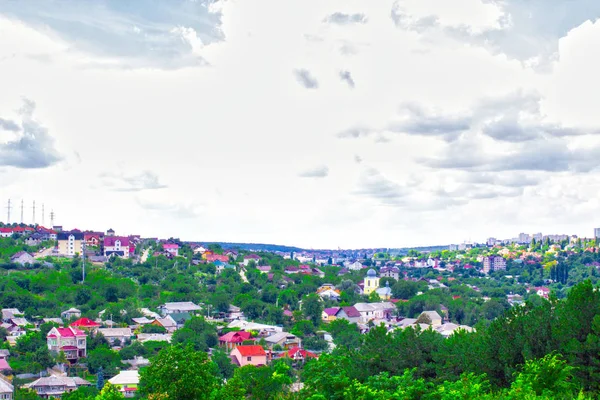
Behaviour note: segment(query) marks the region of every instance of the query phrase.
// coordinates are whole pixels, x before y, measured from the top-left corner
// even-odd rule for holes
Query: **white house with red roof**
[[[170,254],[175,257],[177,257],[178,256],[179,246],[178,244],[168,243],[164,243],[163,246],[164,251]]]
[[[129,258],[130,252],[130,242],[128,237],[114,236],[107,236],[103,238],[104,250],[104,256],[109,257],[115,255],[125,259]]]
[[[13,235],[13,231],[12,228],[0,228],[0,237],[5,238],[11,237]]]
[[[58,353],[63,350],[67,360],[71,362],[76,362],[79,358],[86,357],[87,336],[85,332],[73,327],[60,328],[54,327],[47,333],[47,343],[49,351]]]
[[[258,255],[254,254],[250,254],[245,256],[244,255],[244,260],[243,262],[244,266],[248,266],[251,261],[254,261],[258,266],[258,264],[261,259]]]

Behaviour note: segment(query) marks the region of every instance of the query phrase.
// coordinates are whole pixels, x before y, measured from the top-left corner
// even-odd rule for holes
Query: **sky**
[[[122,1],[33,0],[22,2],[0,0],[0,221],[6,221],[6,203],[13,200],[12,222],[20,222],[20,200],[25,201],[24,222],[33,223],[32,201],[37,201],[36,222],[49,223],[52,209],[56,224],[69,228],[104,230],[114,228],[117,233],[188,240],[286,244],[309,248],[354,248],[434,245],[516,237],[520,232],[565,233],[589,237],[600,224],[600,114],[597,109],[600,99],[600,20],[600,3],[596,0],[273,0],[224,0]]]

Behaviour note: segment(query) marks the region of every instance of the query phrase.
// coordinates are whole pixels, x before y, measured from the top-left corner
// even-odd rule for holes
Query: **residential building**
[[[16,317],[21,316],[24,314],[16,308],[8,308],[6,309],[2,309],[2,320],[5,322],[10,322],[10,320]]]
[[[59,232],[57,235],[58,246],[58,250],[59,254],[70,256],[73,256],[77,254],[82,254],[83,251],[84,235],[82,232],[72,231],[74,232]]]
[[[176,329],[177,331],[177,322],[171,317],[172,316],[168,314],[163,318],[157,319],[152,322],[151,324],[165,328],[168,333],[173,333]]]
[[[4,228],[0,227],[0,236],[1,238],[5,238],[12,237],[13,233],[13,232],[12,228]]]
[[[35,261],[34,257],[30,254],[24,251],[20,251],[12,256],[10,259],[12,263],[18,264],[20,265],[33,264]]]
[[[108,380],[108,382],[118,388],[125,398],[134,398],[137,391],[140,378],[138,371],[134,370],[128,370],[126,371],[121,371],[119,374]]]
[[[61,314],[61,318],[68,320],[70,320],[74,318],[81,318],[81,312],[79,309],[73,308],[71,308],[67,310],[62,312]]]
[[[231,350],[240,345],[242,345],[243,342],[253,340],[251,332],[241,331],[233,331],[225,334],[219,337],[219,345],[226,348],[226,349]]]
[[[595,228],[594,231],[594,238],[599,239],[600,237],[600,228]]]
[[[4,379],[0,379],[0,399],[5,399],[12,400],[14,395],[14,386],[10,383]]]
[[[322,313],[322,320],[325,322],[330,322],[336,319],[336,315],[340,309],[340,307],[334,307],[330,308],[325,308]]]
[[[383,319],[390,318],[392,313],[396,308],[393,303],[387,302],[381,302],[377,303],[355,303],[354,308],[360,313],[360,322],[366,323],[370,320],[375,319]]]
[[[101,328],[97,331],[102,334],[112,346],[124,346],[125,343],[130,340],[133,336],[132,330],[129,328]]]
[[[267,364],[267,356],[265,351],[262,346],[256,345],[242,345],[236,347],[231,353],[231,357],[234,362],[241,367],[248,365],[263,366]]]
[[[130,242],[128,237],[114,236],[107,236],[103,239],[104,255],[105,257],[116,256],[127,259],[130,255],[129,249]]]
[[[356,261],[352,262],[348,262],[344,263],[344,266],[350,270],[355,271],[357,271],[362,269],[365,267],[359,261]]]
[[[424,311],[418,316],[417,321],[422,318],[426,318],[430,321],[428,324],[434,327],[437,327],[442,325],[442,318],[437,311]]]
[[[382,267],[380,270],[380,276],[381,278],[385,277],[389,277],[398,280],[400,271],[398,267],[393,266],[391,267]]]
[[[361,313],[353,306],[348,306],[346,307],[341,307],[338,311],[335,316],[336,319],[345,319],[349,321],[351,323],[357,323],[359,322],[361,317]]]
[[[193,314],[201,309],[201,307],[197,305],[192,302],[172,302],[170,303],[166,303],[158,308],[162,315],[177,313],[183,313],[185,312]]]
[[[88,318],[81,318],[77,320],[70,324],[71,327],[74,327],[80,329],[88,330],[92,330],[96,329],[100,327],[100,324]]]
[[[489,256],[483,258],[483,274],[489,274],[490,272],[502,270],[506,270],[506,261],[503,257],[499,256]]]
[[[47,334],[47,343],[49,351],[58,353],[63,350],[67,359],[71,362],[76,362],[79,358],[86,357],[86,347],[87,337],[86,333],[74,327],[60,328],[53,327]]]
[[[71,392],[82,386],[91,386],[91,383],[79,377],[66,377],[50,376],[37,379],[33,382],[24,385],[25,388],[31,389],[37,392],[38,396],[42,398],[60,398],[64,393]]]
[[[164,243],[163,246],[164,251],[169,254],[173,256],[173,257],[177,257],[178,256],[179,246],[178,244],[168,243]]]
[[[264,338],[264,339],[271,350],[275,345],[280,345],[283,349],[287,349],[293,347],[297,347],[301,345],[301,339],[294,335],[290,333],[286,332],[279,332]]]
[[[257,265],[261,259],[258,255],[254,254],[250,254],[246,256],[244,256],[243,262],[244,266],[248,266],[251,261],[254,261]]]
[[[103,243],[104,235],[102,232],[85,232],[84,235],[84,240],[87,246],[93,247],[97,247],[101,245]]]
[[[365,278],[364,279],[364,295],[368,295],[374,291],[379,288],[379,279],[375,270],[373,269],[369,269]]]
[[[292,348],[283,355],[284,358],[289,358],[296,362],[304,363],[307,360],[313,358],[315,359],[319,357],[315,354],[311,352],[304,349],[297,347],[293,347],[295,348]]]

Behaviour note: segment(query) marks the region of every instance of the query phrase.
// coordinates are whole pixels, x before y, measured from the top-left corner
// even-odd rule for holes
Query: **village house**
[[[335,316],[336,319],[345,319],[351,323],[357,323],[359,322],[361,317],[361,313],[353,306],[349,306],[345,307],[341,307],[338,311]]]
[[[0,237],[3,238],[7,238],[12,237],[13,233],[13,232],[12,228],[10,228],[0,227]]]
[[[14,386],[6,380],[4,379],[0,379],[0,399],[11,400],[13,399],[14,391]]]
[[[36,232],[36,233],[31,234],[30,236],[25,239],[25,244],[29,246],[36,246],[40,244],[44,241],[42,234]]]
[[[103,240],[104,256],[106,257],[117,256],[126,259],[130,257],[130,243],[128,237],[112,236],[106,236]]]
[[[396,280],[399,280],[399,268],[394,266],[390,266],[392,267],[382,267],[380,270],[380,277],[387,277],[392,278]]]
[[[24,385],[24,387],[35,391],[40,398],[60,398],[64,393],[71,392],[82,386],[91,386],[91,383],[79,377],[66,377],[51,376],[40,378],[30,383]]]
[[[292,347],[296,347],[301,345],[301,339],[294,335],[290,333],[284,332],[279,332],[264,338],[269,348],[273,350],[273,346],[278,345],[284,349],[287,349]]]
[[[70,320],[74,318],[81,318],[81,312],[79,309],[73,308],[71,308],[67,310],[62,312],[60,317],[66,320]]]
[[[437,311],[423,311],[416,320],[425,319],[429,321],[428,324],[434,327],[436,327],[441,326],[443,321],[442,318]]]
[[[49,351],[58,353],[63,351],[68,361],[72,362],[76,362],[79,358],[86,357],[86,351],[87,337],[86,333],[76,328],[71,327],[63,328],[58,328],[54,327],[47,333],[47,343]]]
[[[256,345],[242,345],[236,347],[231,353],[231,357],[235,364],[239,365],[241,367],[248,365],[261,366],[267,365],[267,356],[265,351],[262,346]]]
[[[157,326],[163,327],[168,333],[173,333],[176,329],[177,331],[177,323],[168,313],[164,318],[160,318],[153,321],[151,324]]]
[[[12,263],[18,264],[23,266],[27,264],[33,264],[35,261],[34,257],[30,254],[26,252],[22,251],[13,255],[10,259]]]
[[[245,256],[244,255],[243,264],[244,266],[248,266],[251,261],[254,261],[257,265],[261,259],[258,255],[254,254],[250,254]]]
[[[231,350],[240,345],[242,345],[243,342],[253,340],[251,332],[241,331],[233,331],[225,334],[219,337],[219,345],[226,348],[227,350]]]
[[[201,309],[201,307],[197,305],[192,302],[170,302],[160,306],[159,309],[160,312],[163,316],[168,314],[179,313],[183,313],[185,312],[193,314]]]
[[[164,251],[174,257],[176,257],[180,254],[178,254],[179,250],[179,246],[178,244],[168,243],[164,243],[163,246]]]
[[[379,303],[357,303],[353,306],[360,314],[360,318],[361,322],[366,323],[370,320],[375,319],[386,319],[391,317],[391,315],[396,308],[393,303],[385,302],[381,302]]]
[[[11,319],[18,317],[23,315],[23,313],[16,308],[5,308],[7,309],[2,309],[2,320],[5,322],[10,322]]]
[[[41,235],[42,242],[43,241],[56,241],[57,239],[57,231],[52,229],[46,228],[42,226],[38,226],[37,229],[37,233]]]
[[[287,358],[293,359],[292,360],[297,363],[303,363],[309,359],[314,358],[312,359],[317,359],[318,357],[317,355],[304,349],[297,347],[293,347],[286,352],[282,357]]]
[[[322,313],[322,318],[323,322],[330,322],[336,319],[336,315],[340,309],[340,307],[334,307],[330,308],[325,308]]]
[[[100,327],[100,324],[88,318],[81,318],[77,320],[70,324],[71,327],[74,327],[78,329],[89,330],[94,330]]]
[[[134,398],[137,391],[140,378],[138,371],[134,370],[129,370],[127,371],[121,371],[119,374],[108,380],[110,384],[114,385],[125,398]]]
[[[85,242],[87,246],[94,247],[99,247],[103,242],[104,237],[104,233],[102,232],[84,232],[84,242]]]
[[[122,346],[128,341],[130,341],[133,336],[133,334],[130,328],[101,328],[97,331],[102,334],[110,344],[112,346]]]

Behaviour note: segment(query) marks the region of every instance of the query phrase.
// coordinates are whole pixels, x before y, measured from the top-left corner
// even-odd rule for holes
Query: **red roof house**
[[[315,354],[304,349],[302,349],[298,347],[293,347],[287,352],[283,355],[283,357],[288,358],[290,358],[295,361],[299,361],[303,362],[310,358],[317,358],[319,357]]]
[[[259,366],[263,366],[267,364],[267,356],[265,351],[262,346],[256,345],[240,345],[235,348],[231,353],[232,361],[236,364],[240,366],[250,365]]]
[[[242,331],[233,331],[219,337],[219,344],[226,347],[228,349],[232,349],[240,345],[245,341],[252,340],[252,335],[250,332]]]
[[[81,319],[77,320],[70,324],[70,326],[79,328],[88,329],[96,328],[100,326],[100,324],[88,318],[79,318]],[[67,329],[69,328],[65,328],[63,329]]]

